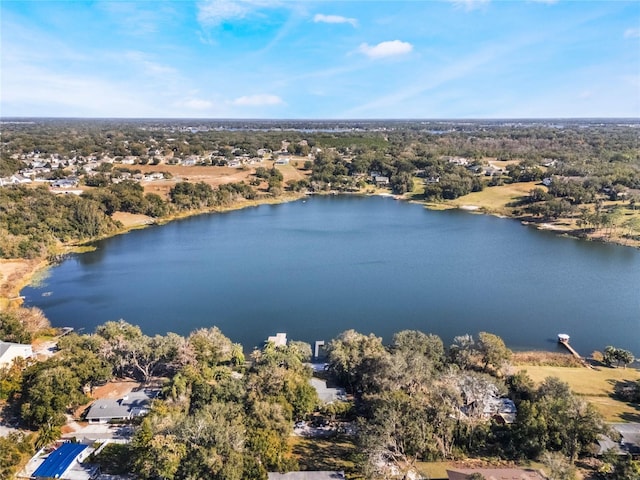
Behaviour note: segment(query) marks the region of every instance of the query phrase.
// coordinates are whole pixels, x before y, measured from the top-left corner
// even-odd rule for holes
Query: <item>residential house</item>
[[[14,174],[9,177],[1,178],[0,181],[0,186],[11,185],[16,185],[23,184],[32,183],[31,179],[18,174]]]
[[[280,151],[282,152],[277,152],[277,157],[275,163],[275,165],[285,165],[289,164],[291,159],[290,154],[286,151]]]
[[[384,176],[375,176],[374,179],[376,186],[380,187],[384,187],[389,185],[390,181],[388,177]]]
[[[300,472],[276,473],[268,472],[268,480],[346,480],[345,472],[339,471],[298,471]]]
[[[52,479],[52,478],[64,480],[89,480],[95,478],[98,474],[98,465],[86,465],[82,463],[95,449],[83,444],[67,442],[61,445],[43,458],[37,454],[29,463],[25,469],[26,476],[32,479]]]
[[[335,401],[341,400],[342,401],[346,400],[346,392],[344,388],[336,388],[328,387],[326,381],[315,377],[313,377],[308,381],[314,388],[318,395],[319,400],[324,404],[329,404]]]
[[[486,480],[547,480],[547,478],[540,470],[513,468],[476,468],[472,469],[452,469],[447,471],[448,480],[469,480],[473,474],[480,474]]]
[[[32,346],[27,344],[23,344],[7,342],[0,342],[0,368],[7,366],[10,366],[15,358],[29,358],[33,356]]]
[[[606,451],[611,450],[620,455],[630,454],[635,458],[640,458],[640,423],[631,423],[613,423],[609,425],[614,432],[619,436],[619,440],[615,440],[608,436],[601,435],[598,441],[599,446],[598,455],[602,455]]]
[[[92,404],[85,418],[91,423],[107,423],[111,421],[124,421],[147,414],[149,410],[152,398],[155,397],[155,392],[143,391],[132,392],[126,396],[118,400],[110,399],[100,399]]]
[[[456,157],[446,157],[446,160],[450,163],[451,163],[462,166],[466,166],[469,164],[469,160],[467,158],[454,156]]]
[[[54,188],[69,188],[77,186],[77,185],[79,181],[77,177],[67,177],[67,178],[55,180],[51,185]]]

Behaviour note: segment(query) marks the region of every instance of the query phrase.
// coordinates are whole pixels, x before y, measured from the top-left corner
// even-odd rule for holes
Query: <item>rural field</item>
[[[237,168],[218,166],[190,166],[161,164],[157,165],[136,165],[135,168],[145,174],[156,172],[166,172],[172,175],[171,179],[143,183],[145,193],[155,193],[163,196],[168,195],[169,190],[177,183],[181,181],[198,182],[203,182],[215,187],[228,183],[243,182],[248,183],[253,180],[256,167],[272,168],[275,163],[271,160],[263,160],[260,164],[250,167],[243,167]],[[279,165],[275,167],[283,174],[283,184],[290,180],[299,180],[305,177],[304,171],[299,170],[295,165],[302,165],[306,159],[293,157],[291,165]],[[258,188],[266,191],[267,183],[263,182]]]
[[[566,367],[527,365],[516,367],[520,371],[525,370],[535,383],[539,383],[548,377],[556,377],[569,384],[574,393],[581,396],[586,400],[594,404],[608,422],[640,422],[640,405],[633,405],[613,398],[613,392],[616,385],[621,383],[636,382],[640,379],[640,371],[633,368],[619,368],[597,367],[590,369],[582,367]]]

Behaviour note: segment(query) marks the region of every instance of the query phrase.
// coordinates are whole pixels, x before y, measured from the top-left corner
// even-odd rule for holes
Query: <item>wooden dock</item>
[[[559,343],[565,346],[571,354],[581,362],[584,366],[588,368],[592,368],[592,367],[584,358],[580,356],[576,350],[569,344],[569,339],[567,335],[565,339],[559,335],[558,342]]]

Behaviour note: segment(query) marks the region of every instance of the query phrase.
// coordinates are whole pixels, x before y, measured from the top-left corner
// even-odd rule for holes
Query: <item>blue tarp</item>
[[[49,455],[45,460],[36,470],[32,476],[36,478],[59,478],[64,472],[71,465],[74,460],[87,446],[85,445],[74,443],[65,443],[57,449],[49,454]]]

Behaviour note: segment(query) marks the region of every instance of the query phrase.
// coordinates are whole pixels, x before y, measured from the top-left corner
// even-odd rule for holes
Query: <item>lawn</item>
[[[592,369],[580,367],[574,368],[570,367],[536,366],[527,365],[518,367],[519,370],[526,370],[529,376],[537,383],[543,381],[546,377],[553,376],[568,383],[573,391],[595,405],[607,421],[618,422],[640,421],[640,405],[629,404],[615,399],[611,396],[617,382],[634,382],[640,380],[640,371],[632,368],[615,368],[599,367]]]
[[[451,201],[447,202],[452,205],[459,206],[477,206],[489,213],[508,214],[513,210],[506,205],[528,195],[529,191],[537,187],[544,188],[540,186],[540,182],[526,182],[522,183],[505,184],[501,186],[487,187],[479,192],[474,192]]]
[[[328,438],[319,438],[291,437],[292,447],[293,453],[297,460],[301,470],[320,471],[344,471],[348,479],[354,480],[363,478],[357,474],[354,456],[359,452],[351,437],[339,436]]]

